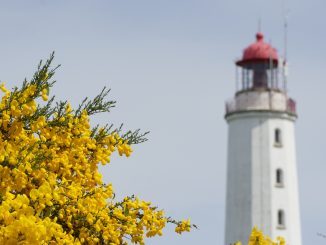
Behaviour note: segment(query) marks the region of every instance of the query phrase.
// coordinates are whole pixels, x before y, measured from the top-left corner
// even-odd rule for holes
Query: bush
[[[53,55],[44,63],[40,62],[36,72],[30,81],[25,80],[20,88],[16,87],[11,92],[2,83],[0,88],[4,94],[0,103],[0,244],[125,244],[129,243],[144,244],[144,237],[160,236],[166,223],[172,223],[176,225],[175,232],[180,233],[190,230],[191,226],[189,221],[176,221],[165,216],[163,211],[159,210],[150,203],[133,196],[127,197],[120,201],[116,201],[112,185],[103,183],[101,175],[98,170],[98,164],[109,164],[111,154],[117,152],[122,156],[129,157],[132,152],[131,145],[140,143],[145,141],[146,132],[141,134],[139,130],[122,133],[120,128],[114,129],[112,125],[91,127],[89,117],[97,113],[108,112],[115,105],[114,101],[106,100],[109,90],[103,89],[101,93],[92,100],[84,99],[77,109],[73,109],[67,101],[54,102],[54,97],[49,98],[50,89],[56,83],[52,80],[56,69],[51,67]]]
[[[284,239],[282,237],[278,237],[277,240],[277,242],[273,242],[269,237],[264,235],[261,230],[260,230],[256,227],[254,227],[250,236],[248,245],[284,245],[286,244]],[[238,242],[233,245],[242,245],[240,244],[242,243]]]

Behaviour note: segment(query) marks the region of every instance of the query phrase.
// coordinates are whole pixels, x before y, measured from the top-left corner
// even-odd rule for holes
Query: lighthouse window
[[[274,141],[276,146],[281,146],[282,144],[282,139],[281,130],[277,128],[276,130],[275,128],[274,137]]]
[[[276,186],[279,187],[283,187],[284,183],[284,179],[283,172],[281,169],[277,169],[276,172]]]
[[[285,226],[285,215],[283,210],[278,210],[277,219],[278,228],[284,228]]]

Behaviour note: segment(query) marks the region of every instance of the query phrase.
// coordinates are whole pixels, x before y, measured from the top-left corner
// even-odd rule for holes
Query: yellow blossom
[[[130,243],[144,244],[144,237],[161,236],[166,223],[173,223],[177,225],[176,232],[189,231],[191,227],[190,220],[179,222],[166,218],[163,212],[150,204],[135,197],[127,197],[120,201],[115,200],[112,184],[105,184],[99,170],[99,164],[109,164],[111,155],[115,152],[122,156],[129,157],[132,152],[131,143],[137,143],[137,134],[127,135],[120,134],[120,130],[112,130],[106,126],[100,129],[91,127],[90,120],[90,115],[102,111],[109,111],[109,103],[102,102],[106,94],[105,89],[97,100],[85,102],[78,110],[73,110],[69,103],[62,102],[53,107],[37,102],[40,97],[47,102],[52,82],[47,81],[53,76],[53,72],[49,68],[52,56],[37,72],[32,80],[23,84],[21,89],[10,91],[6,89],[3,82],[0,86],[0,90],[5,93],[0,102],[0,244],[100,244],[126,244]]]
[[[272,239],[267,236],[263,234],[263,232],[256,227],[254,227],[250,235],[248,245],[286,245],[284,238],[280,237],[277,237],[277,242],[272,241]],[[237,242],[232,245],[243,245],[239,242]]]

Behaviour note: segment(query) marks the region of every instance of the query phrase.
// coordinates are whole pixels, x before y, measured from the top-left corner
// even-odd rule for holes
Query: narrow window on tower
[[[285,215],[283,210],[278,210],[277,217],[277,228],[280,229],[284,229],[285,227]]]
[[[276,172],[276,187],[283,187],[284,185],[284,175],[282,169],[277,169]]]
[[[281,147],[282,145],[282,134],[280,129],[278,127],[276,130],[275,128],[274,135],[274,145],[278,147]]]

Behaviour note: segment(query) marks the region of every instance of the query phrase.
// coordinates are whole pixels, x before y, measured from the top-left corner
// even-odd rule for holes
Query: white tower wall
[[[269,236],[274,239],[278,236],[283,236],[289,245],[301,245],[301,238],[297,181],[294,122],[296,118],[294,114],[288,110],[287,103],[288,99],[284,93],[267,91],[251,91],[236,95],[235,99],[228,104],[226,119],[228,123],[228,159],[227,182],[225,245],[229,245],[237,241],[247,244],[252,227],[256,226]],[[276,172],[279,168],[282,172],[280,184],[276,179]],[[280,142],[275,142],[275,133],[276,129],[280,130]],[[283,212],[281,226],[278,214],[279,210]]]

